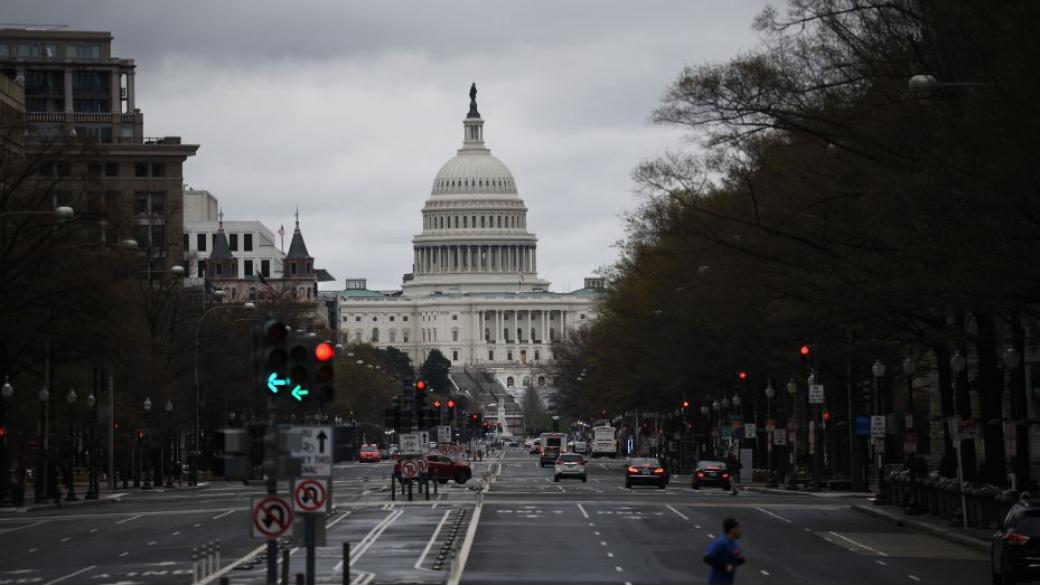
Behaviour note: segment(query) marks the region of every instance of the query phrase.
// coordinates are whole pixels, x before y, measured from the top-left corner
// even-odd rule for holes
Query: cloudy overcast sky
[[[346,277],[368,277],[370,288],[396,288],[411,265],[411,237],[422,229],[420,211],[438,169],[460,145],[470,82],[477,82],[488,147],[512,170],[529,211],[528,227],[539,237],[539,271],[558,291],[581,287],[582,277],[616,259],[614,244],[623,236],[620,214],[637,206],[629,171],[641,161],[675,148],[689,148],[677,130],[651,126],[647,120],[663,91],[686,64],[724,61],[760,41],[750,25],[767,0],[369,1],[180,0],[173,2],[126,0],[7,0],[0,17],[5,22],[67,25],[71,28],[112,32],[115,56],[137,60],[137,103],[144,113],[146,135],[178,135],[202,148],[185,166],[185,183],[215,193],[230,219],[258,219],[275,231],[283,223],[288,231],[297,204],[309,250],[338,280],[322,288],[339,289]]]

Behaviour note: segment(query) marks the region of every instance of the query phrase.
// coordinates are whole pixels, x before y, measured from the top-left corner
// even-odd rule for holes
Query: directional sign
[[[399,435],[400,452],[404,455],[417,455],[422,453],[421,446],[421,439],[418,433],[407,433]]]
[[[450,443],[451,439],[451,427],[446,425],[442,425],[437,427],[437,443]]]
[[[778,428],[773,430],[773,444],[780,446],[787,444],[787,430],[780,428]]]
[[[856,434],[859,436],[870,436],[871,432],[871,417],[867,416],[856,416]]]
[[[330,511],[331,498],[329,496],[329,480],[325,478],[308,478],[293,481],[292,490],[292,501],[294,512],[301,513],[326,512]]]
[[[291,531],[293,523],[293,512],[289,502],[284,497],[267,495],[269,496],[255,496],[251,498],[251,525],[253,538],[268,539],[277,539],[287,534]]]
[[[814,384],[809,387],[809,397],[808,402],[811,404],[824,404],[824,386]]]
[[[293,426],[291,431],[301,436],[300,449],[291,452],[292,457],[301,459],[301,477],[330,477],[332,473],[332,453],[333,431],[331,426]]]
[[[871,438],[876,439],[883,439],[886,431],[886,417],[883,415],[873,415],[871,418]]]
[[[757,427],[755,423],[750,422],[744,424],[744,437],[748,439],[756,439]]]
[[[268,389],[274,394],[278,394],[279,390],[284,387],[287,387],[290,381],[289,379],[279,379],[277,373],[271,373],[268,378],[267,383]]]
[[[419,475],[419,465],[417,460],[413,459],[401,461],[400,471],[402,478],[409,479],[413,479]]]

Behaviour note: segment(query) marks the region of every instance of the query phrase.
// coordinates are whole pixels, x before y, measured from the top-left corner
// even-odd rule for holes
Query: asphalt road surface
[[[744,527],[742,547],[750,562],[739,569],[737,582],[782,585],[926,583],[968,585],[989,583],[987,555],[850,511],[851,498],[763,494],[742,491],[736,497],[717,489],[690,490],[688,477],[675,476],[666,491],[650,487],[623,488],[623,462],[597,459],[589,467],[589,482],[553,482],[551,468],[539,468],[536,459],[521,450],[509,450],[498,465],[476,464],[474,481],[464,486],[444,485],[428,501],[417,493],[413,502],[389,500],[390,463],[336,465],[334,481],[334,512],[327,517],[327,546],[317,549],[318,583],[343,583],[342,541],[351,543],[351,582],[355,585],[375,583],[447,583],[455,552],[467,560],[460,581],[465,584],[630,584],[705,583],[708,569],[700,559],[726,516],[736,517]],[[264,583],[263,542],[249,537],[247,507],[250,495],[263,493],[261,486],[216,483],[197,490],[130,491],[116,503],[69,506],[59,509],[0,513],[0,584],[75,585],[147,585],[191,583],[191,548],[220,538],[223,565],[233,584]],[[499,473],[483,498],[477,498],[478,477],[490,469]],[[304,551],[288,543],[292,575],[303,570]]]

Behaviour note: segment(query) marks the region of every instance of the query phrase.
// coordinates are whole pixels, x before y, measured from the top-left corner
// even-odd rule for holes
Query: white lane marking
[[[697,524],[695,524],[695,528],[697,529],[701,529],[701,525]]]
[[[713,539],[715,538],[713,534],[712,533],[708,533],[707,536],[709,539]]]
[[[98,532],[99,529],[97,528],[93,528],[88,531],[92,534]]]
[[[60,542],[65,542],[69,541],[71,537],[62,537],[64,538],[60,539]]]
[[[232,509],[216,516],[212,517],[212,520],[218,520],[225,517],[236,511]]]
[[[600,532],[598,531],[594,531],[594,535],[596,536],[600,536]]]
[[[585,519],[587,520],[590,518],[587,512],[582,505],[582,504],[578,503],[577,506]]]
[[[885,557],[889,556],[888,554],[882,551],[875,549],[857,541],[833,531],[829,531],[829,534],[842,539],[852,544],[869,551]]]
[[[920,581],[922,580],[914,575],[910,574],[909,576],[908,574],[908,578],[915,581]]]
[[[623,571],[622,567],[618,566],[615,566],[615,570],[618,572],[623,572]]]
[[[607,552],[607,554],[608,558],[612,558],[614,557],[614,553],[610,552]]]
[[[181,532],[180,531],[176,531],[172,533],[172,536],[177,536],[181,534]]]
[[[587,524],[591,527],[594,527],[595,525],[594,523],[590,522]]]
[[[757,510],[775,518],[790,524],[793,523],[790,519],[785,518],[777,514],[765,509],[760,507],[756,507]]]
[[[193,523],[193,528],[197,528],[201,527],[201,523],[195,523],[194,525]]]
[[[887,564],[885,561],[879,560],[875,560],[876,563],[882,566],[887,566]]]
[[[446,511],[437,525],[428,542],[414,565],[414,569],[421,569],[421,566],[432,547],[442,528],[451,513],[451,510]]]
[[[633,585],[632,582],[628,581],[627,581],[623,584],[626,585]]]
[[[147,544],[147,546],[154,546],[158,542],[153,540],[154,541],[149,541]]]
[[[34,553],[38,551],[39,550],[37,547],[33,547],[28,550],[29,553]]]
[[[127,551],[123,552],[118,555],[120,558],[125,557],[129,555],[129,553],[130,552]]]
[[[92,565],[90,566],[84,567],[74,572],[50,581],[43,585],[52,585],[63,581],[94,569],[98,566]]]
[[[770,575],[768,571],[764,570],[760,570],[760,573],[765,576],[769,576]]]
[[[143,517],[143,514],[138,514],[133,516],[132,516],[116,522],[114,523],[117,525],[123,524],[140,518]]]
[[[25,525],[7,529],[0,530],[0,534],[4,534],[15,531],[34,527],[43,524],[47,522],[47,520],[41,520],[36,522]]]
[[[667,508],[676,514],[680,517],[685,520],[689,520],[689,517],[680,512],[672,506],[670,505],[666,505]]]
[[[457,571],[453,570],[448,579],[445,585],[459,585],[463,574],[477,529],[483,505],[483,500],[479,500],[474,508],[467,530],[464,540],[456,557],[457,565]]]
[[[607,546],[607,542],[605,541],[600,541],[600,545],[603,546]]]

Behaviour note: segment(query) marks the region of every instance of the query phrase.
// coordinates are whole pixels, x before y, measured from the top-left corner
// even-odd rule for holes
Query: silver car
[[[555,460],[554,481],[558,482],[563,478],[568,478],[579,479],[583,482],[587,482],[586,461],[580,454],[574,453],[563,453]]]

